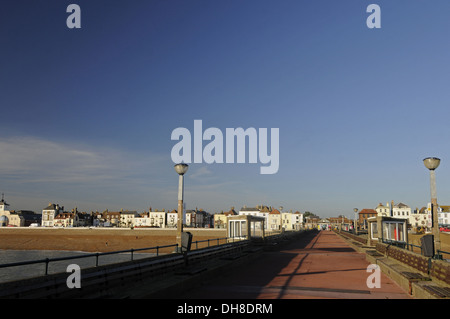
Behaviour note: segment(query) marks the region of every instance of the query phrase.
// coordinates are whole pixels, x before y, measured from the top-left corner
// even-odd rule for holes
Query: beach
[[[4,227],[0,229],[0,249],[11,250],[62,250],[92,252],[106,252],[169,245],[176,243],[176,229],[140,228],[136,229],[122,228],[59,228],[27,227]],[[225,238],[227,234],[225,229],[189,228],[185,228],[184,231],[192,233],[193,237],[193,242],[210,239]],[[198,245],[204,247],[208,243],[202,243]]]

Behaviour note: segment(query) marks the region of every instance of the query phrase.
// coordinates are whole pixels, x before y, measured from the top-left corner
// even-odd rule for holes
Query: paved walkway
[[[365,254],[359,253],[350,247],[342,238],[330,231],[320,231],[322,232],[309,234],[302,238],[285,246],[279,251],[265,252],[241,270],[230,272],[211,282],[186,293],[180,298],[207,299],[218,298],[231,299],[236,298],[259,299],[288,299],[319,298],[360,299],[411,298],[398,285],[381,272],[381,283],[380,288],[368,288],[366,283],[367,279],[372,273],[367,272],[368,263],[365,258]]]

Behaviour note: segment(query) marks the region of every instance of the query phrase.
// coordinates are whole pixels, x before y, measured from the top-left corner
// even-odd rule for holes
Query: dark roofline
[[[240,211],[260,211],[260,209],[255,207],[252,208],[248,207],[243,207],[245,208],[241,208]]]

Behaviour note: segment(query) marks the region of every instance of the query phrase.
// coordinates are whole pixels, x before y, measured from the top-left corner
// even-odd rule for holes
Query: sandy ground
[[[101,228],[94,228],[92,229],[84,228],[20,228],[0,228],[0,249],[19,250],[64,250],[94,252],[104,252],[169,245],[176,243],[176,229],[129,229],[113,228],[109,229]],[[184,231],[193,233],[193,242],[209,239],[226,238],[226,230],[222,229],[197,229],[185,228]],[[159,252],[168,252],[173,251],[173,248],[168,248]],[[198,243],[199,248],[206,246],[208,243]],[[218,240],[213,240],[210,245],[216,244]],[[220,243],[224,243],[223,239]]]
[[[154,229],[92,228],[36,228],[28,227],[24,228],[6,227],[0,229],[0,249],[19,250],[65,250],[95,252],[104,252],[160,246],[175,244],[176,240],[176,229]],[[193,233],[193,242],[219,238],[225,238],[227,234],[225,229],[214,229],[186,228],[183,230]],[[450,233],[441,233],[441,249],[450,253]],[[416,235],[408,234],[409,243],[420,246],[420,239],[421,235]],[[197,244],[199,248],[204,247],[208,244],[206,242]],[[173,248],[168,248],[159,252],[168,252],[173,251]],[[213,240],[210,245],[216,244],[217,240]],[[450,259],[450,254],[445,256]],[[223,239],[220,243],[224,243]]]

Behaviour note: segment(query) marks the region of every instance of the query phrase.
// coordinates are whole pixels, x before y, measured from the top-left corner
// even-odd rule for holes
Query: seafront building
[[[439,216],[439,223],[444,226],[446,227],[450,227],[450,206],[446,206],[448,205],[444,206],[440,206],[441,210],[441,214]]]
[[[387,201],[386,205],[384,205],[381,203],[379,203],[375,210],[377,212],[377,216],[383,217],[382,216],[390,217],[391,215],[391,208],[389,203]]]
[[[295,213],[289,212],[283,212],[282,206],[278,209],[272,208],[271,206],[259,205],[251,208],[244,206],[240,210],[238,215],[263,217],[265,220],[264,224],[265,226],[265,230],[271,231],[292,230],[299,230],[305,227],[304,222],[303,214],[297,211]],[[259,225],[258,223],[255,227],[258,229]]]
[[[247,207],[245,206],[240,209],[238,215],[262,217],[265,219],[264,224],[264,228],[267,229],[265,230],[270,229],[269,222],[269,214],[272,210],[272,208],[268,206],[260,205],[259,205],[255,207]],[[256,223],[256,229],[259,229],[260,225]]]
[[[269,212],[268,223],[269,223],[267,228],[271,231],[277,231],[281,230],[281,215],[280,211],[276,209],[272,209],[272,210],[273,211]]]
[[[358,225],[359,229],[368,229],[368,219],[372,217],[376,217],[378,213],[377,212],[376,210],[372,209],[364,208],[366,209],[362,209],[358,214]]]
[[[133,227],[144,228],[149,227],[162,228],[166,228],[167,226],[167,216],[168,214],[164,211],[166,210],[158,211],[160,210],[153,211],[150,207],[149,212],[143,213],[134,217],[132,223],[133,223]]]
[[[2,196],[0,203],[0,227],[10,226],[23,227],[31,226],[54,227],[94,227],[157,228],[176,228],[178,219],[177,210],[154,210],[150,208],[148,212],[139,213],[129,210],[96,212],[87,213],[78,211],[76,207],[69,212],[65,210],[63,205],[50,203],[43,209],[41,214],[37,214],[31,211],[12,211],[8,210],[9,205]],[[238,215],[263,217],[266,231],[275,231],[309,229],[327,229],[343,227],[348,230],[353,229],[355,219],[343,216],[321,219],[316,216],[310,216],[305,219],[301,212],[283,211],[282,207],[276,209],[271,206],[259,205],[255,207],[243,206],[237,213],[233,206],[229,211],[212,214],[201,209],[185,210],[183,223],[185,227],[204,228],[226,228],[229,217]],[[365,229],[369,218],[376,216],[383,216],[407,219],[410,226],[414,231],[420,228],[426,232],[430,230],[432,225],[431,212],[431,203],[420,209],[413,210],[407,205],[401,202],[395,205],[393,201],[384,205],[380,203],[375,209],[362,209],[358,214],[357,220],[358,229]],[[450,206],[441,205],[438,209],[439,227],[450,227]]]
[[[409,219],[411,214],[411,208],[407,205],[403,203],[399,203],[395,205],[393,205],[392,213],[392,217],[399,218]]]
[[[223,211],[220,213],[214,214],[213,218],[214,228],[226,228],[227,226],[228,217],[238,215],[234,209],[234,207],[230,207],[232,208],[227,212],[223,212]]]
[[[42,224],[40,224],[44,227],[54,227],[55,225],[55,217],[59,215],[64,213],[64,206],[61,206],[58,204],[49,203],[47,207],[42,210]]]
[[[437,209],[438,215],[438,223],[440,226],[449,227],[450,225],[450,206],[444,205],[440,206],[439,205]],[[427,229],[431,229],[432,225],[432,212],[431,203],[427,203],[427,207],[423,207],[423,213],[427,215],[426,221]]]
[[[281,213],[282,217],[282,228],[286,230],[299,230],[303,228],[304,227],[304,223],[303,214],[298,211],[297,211],[293,213],[291,212],[283,212]]]
[[[173,210],[167,213],[167,227],[170,228],[176,228],[178,219],[178,214],[177,210]]]
[[[2,193],[2,199],[0,202],[0,225],[3,226],[11,225],[16,226],[22,226],[24,225],[24,221],[23,217],[18,214],[12,212],[6,209],[10,206],[10,205],[6,203]]]
[[[10,205],[6,202],[4,198],[4,194],[2,194],[2,198],[0,202],[0,227],[12,226],[19,227],[25,227],[39,225],[41,222],[41,215],[29,210],[23,210],[13,211],[15,210],[10,211],[7,209]]]
[[[134,225],[134,220],[137,216],[138,218],[138,213],[135,211],[123,211],[123,209],[120,213],[120,227],[128,227],[126,228],[133,227]]]

